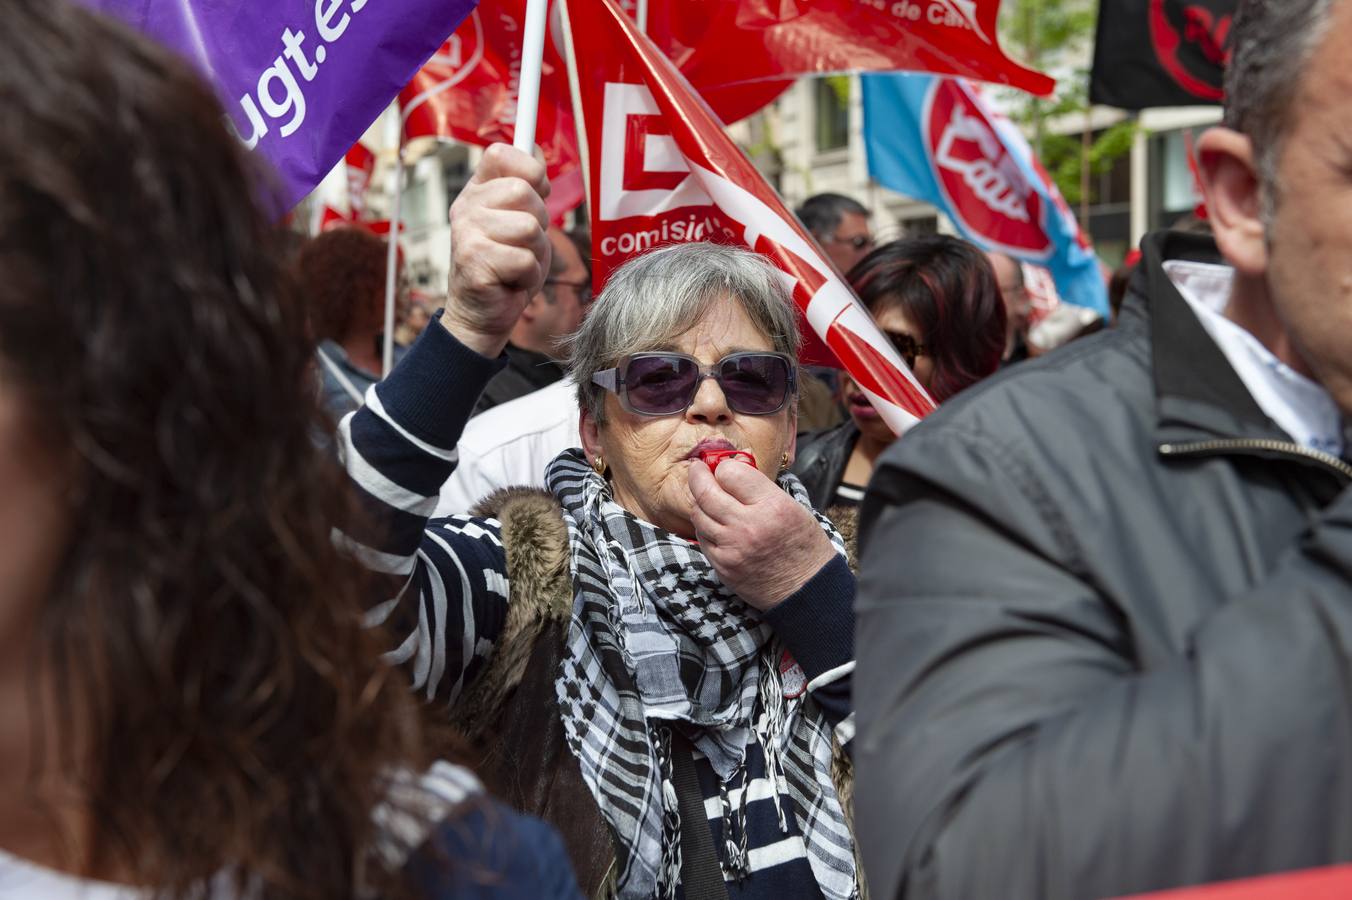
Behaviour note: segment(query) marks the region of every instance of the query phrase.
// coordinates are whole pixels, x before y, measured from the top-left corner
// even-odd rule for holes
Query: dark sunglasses
[[[632,413],[650,416],[663,416],[683,413],[693,402],[704,378],[715,378],[733,412],[748,415],[770,415],[782,410],[796,391],[796,370],[790,358],[782,354],[769,352],[742,352],[732,354],[707,367],[691,356],[670,352],[636,353],[623,359],[617,367],[594,373],[591,382],[617,395],[623,408]]]
[[[918,341],[911,335],[906,333],[883,330],[884,335],[889,339],[900,355],[908,368],[914,369],[917,357],[928,354],[928,349],[926,345]]]
[[[563,285],[573,289],[582,305],[588,305],[593,298],[593,288],[590,280],[578,281],[569,281],[564,279],[546,278],[543,284],[547,286]]]
[[[831,242],[847,244],[856,251],[864,250],[873,247],[875,242],[873,237],[869,235],[858,235],[851,238],[845,238],[833,237]]]

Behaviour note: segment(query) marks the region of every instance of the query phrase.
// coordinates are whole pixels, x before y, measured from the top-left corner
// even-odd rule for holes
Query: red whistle
[[[756,466],[756,460],[750,452],[732,449],[706,451],[700,454],[701,460],[707,464],[711,471],[715,471],[721,462],[728,459],[738,459],[754,467]]]

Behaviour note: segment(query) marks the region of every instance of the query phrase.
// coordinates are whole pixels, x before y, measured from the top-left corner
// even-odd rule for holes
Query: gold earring
[[[790,467],[790,458],[788,452],[786,451],[782,454],[780,470],[782,472],[787,471]]]
[[[598,475],[604,476],[606,467],[604,461],[603,456],[598,454],[593,460],[592,465],[593,468]]]

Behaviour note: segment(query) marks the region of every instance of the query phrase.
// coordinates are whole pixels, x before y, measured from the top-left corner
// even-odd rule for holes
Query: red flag
[[[352,218],[328,205],[325,205],[322,210],[319,226],[319,232],[326,232],[335,228],[352,226],[356,223]]]
[[[360,219],[364,215],[366,194],[375,166],[375,156],[362,142],[356,142],[345,156],[345,169],[347,176],[350,208],[352,219]]]
[[[446,137],[483,146],[512,141],[524,0],[498,0],[492,14],[477,9],[399,95],[405,117],[404,138],[426,136]],[[577,160],[570,91],[551,22],[542,71],[538,138],[548,164],[555,165]],[[735,122],[766,106],[793,83],[793,78],[770,79],[762,73],[754,83],[731,85],[701,85],[701,91],[724,122]],[[669,56],[681,56],[698,63],[704,56],[692,56],[683,42],[690,35],[674,33],[668,25],[682,19],[674,7],[689,0],[652,0],[651,7],[667,13],[661,21],[651,20],[648,34]]]
[[[887,421],[899,433],[933,409],[932,401],[808,234],[737,146],[726,136],[718,119],[666,56],[609,0],[575,0],[564,8],[577,26],[568,29],[577,71],[589,167],[595,281],[599,288],[616,265],[653,247],[686,241],[709,240],[752,248],[770,258],[783,272],[817,352],[805,354],[807,360],[830,361],[832,353],[865,391]]]
[[[1352,866],[1343,865],[1331,867],[1279,874],[1135,896],[1121,900],[1342,900],[1352,895]]]
[[[744,83],[728,84],[718,81],[703,81],[693,73],[701,68],[710,53],[740,52],[741,46],[731,47],[711,33],[717,6],[686,0],[649,0],[645,33],[661,51],[674,61],[724,123],[734,123],[763,108],[793,85],[795,77],[773,79],[769,72],[756,72]],[[619,0],[620,9],[636,19],[638,0]]]
[[[363,228],[379,236],[388,236],[391,230],[391,221],[386,219],[350,223],[358,227]],[[406,229],[405,223],[401,221],[397,230],[402,234]]]
[[[498,0],[491,9],[476,9],[399,95],[404,117],[403,138],[442,137],[479,145],[513,141],[525,0]],[[550,215],[556,222],[582,201],[584,193],[569,84],[551,24],[542,67],[537,135],[551,182]],[[792,84],[792,78],[710,89],[707,98],[725,121],[738,121],[770,103]],[[657,36],[658,45],[678,46],[674,35]]]
[[[336,228],[349,227],[364,229],[376,235],[385,236],[390,233],[390,219],[359,221],[353,216],[339,211],[330,206],[325,205],[322,210],[319,228],[319,232],[325,232]],[[398,229],[401,233],[406,229],[402,221]]]
[[[400,93],[404,139],[432,136],[481,145],[513,141],[526,0],[496,0],[492,7],[476,9]],[[553,41],[546,40],[542,69],[537,136],[552,184],[549,213],[556,221],[582,201],[583,187],[566,71]]]
[[[961,76],[1015,87],[1042,96],[1050,96],[1055,83],[1051,78],[1017,64],[1004,55],[996,37],[1000,0],[670,0],[650,0],[647,31],[706,99],[714,87],[797,75],[852,71],[910,70]]]

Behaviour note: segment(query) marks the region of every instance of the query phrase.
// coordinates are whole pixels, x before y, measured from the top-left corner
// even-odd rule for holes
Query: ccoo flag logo
[[[773,262],[798,311],[808,354],[814,344],[822,351],[818,361],[839,360],[898,434],[934,408],[933,402],[807,233],[723,129],[716,116],[666,56],[609,0],[571,0],[567,12],[581,11],[568,30],[576,61],[581,127],[588,164],[595,285],[601,288],[614,267],[652,248],[680,242],[709,241],[750,248]]]
[[[1024,137],[1009,120],[985,104],[979,94],[964,80],[926,75],[888,74],[863,76],[864,129],[870,175],[882,185],[907,196],[935,204],[954,222],[965,238],[980,246],[1050,270],[1062,299],[1107,315],[1107,297],[1097,258],[1081,234],[1076,219],[1038,163]]]
[[[404,139],[410,141],[423,138],[449,139],[482,146],[513,142],[522,67],[522,43],[527,0],[497,0],[493,4],[474,11],[440,47],[400,93]],[[581,201],[583,192],[575,128],[563,60],[556,46],[557,29],[550,24],[545,44],[540,85],[536,139],[541,149],[553,190],[547,202],[551,220],[559,224],[563,215]]]
[[[425,65],[440,67],[442,79],[438,84],[443,90],[458,84],[474,72],[483,58],[484,52],[483,26],[477,8],[455,33],[451,35]]]

